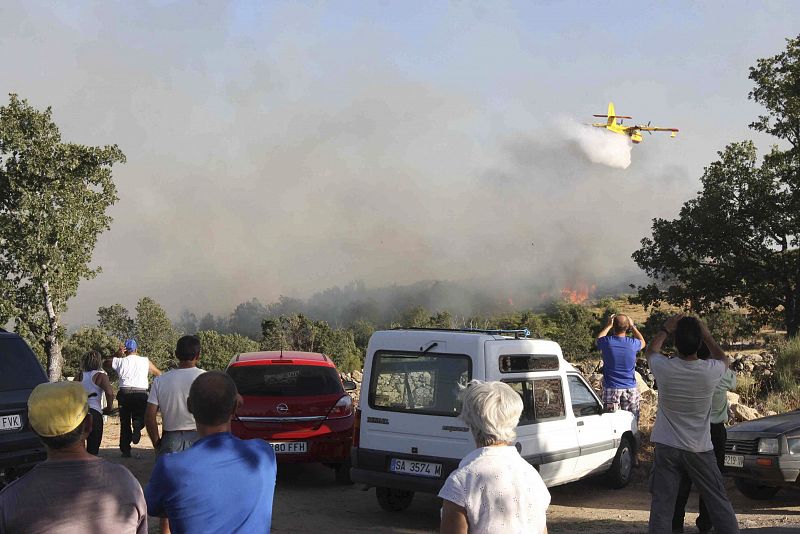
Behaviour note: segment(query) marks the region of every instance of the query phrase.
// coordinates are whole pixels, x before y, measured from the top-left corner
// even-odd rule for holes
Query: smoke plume
[[[446,280],[481,288],[501,301],[523,306],[546,294],[558,296],[562,287],[629,281],[637,270],[630,259],[654,217],[671,215],[693,185],[684,166],[674,166],[638,151],[633,166],[625,138],[573,125],[562,135],[555,135],[547,117],[532,115],[547,97],[511,87],[498,101],[474,88],[473,78],[442,74],[434,66],[420,72],[411,67],[431,49],[412,50],[364,18],[333,32],[324,4],[290,4],[274,9],[212,3],[190,9],[181,4],[100,3],[80,10],[23,3],[17,16],[0,19],[0,44],[9,50],[0,92],[17,92],[39,108],[50,105],[65,140],[89,144],[118,143],[128,161],[113,170],[121,201],[112,209],[113,227],[101,236],[92,261],[104,269],[100,277],[82,283],[66,319],[72,324],[96,321],[97,306],[119,302],[131,309],[142,295],[154,297],[175,318],[183,309],[220,314],[255,296],[265,304],[285,295],[306,299],[318,291],[360,280],[370,289],[413,284],[422,280]],[[480,36],[455,28],[456,35],[470,35],[452,53],[490,67],[500,57],[509,72],[530,72],[537,84],[541,69],[527,63],[535,56],[515,48],[517,41],[499,29]],[[446,17],[467,26],[485,24],[478,15],[455,13]],[[436,292],[436,303],[457,303],[462,298],[457,290]],[[557,107],[572,110],[579,106],[566,98]],[[472,62],[462,72],[475,72]]]
[[[585,155],[591,162],[626,170],[631,164],[631,152],[633,145],[628,137],[578,123],[570,119],[563,119],[560,124],[560,128],[566,138],[576,141]]]

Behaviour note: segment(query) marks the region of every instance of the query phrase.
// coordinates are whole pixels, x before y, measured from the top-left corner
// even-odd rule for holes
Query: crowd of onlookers
[[[87,354],[76,380],[38,385],[29,398],[29,423],[47,448],[47,460],[0,492],[0,533],[147,532],[147,515],[159,518],[162,532],[269,532],[277,463],[272,446],[261,440],[240,440],[231,434],[230,419],[241,400],[233,380],[225,373],[199,370],[200,342],[195,336],[183,336],[176,345],[177,368],[163,374],[146,358],[138,355],[135,340],[128,340],[116,355],[103,361],[95,351]],[[726,391],[736,383],[724,353],[700,320],[679,315],[669,318],[648,345],[628,316],[613,316],[596,340],[604,359],[603,401],[608,409],[630,410],[638,420],[639,402],[634,373],[637,354],[643,348],[660,390],[657,415],[651,438],[656,450],[649,483],[652,496],[649,526],[650,533],[683,532],[684,508],[692,484],[702,496],[697,524],[701,532],[738,533],[736,516],[725,492],[719,465],[725,441]],[[545,533],[550,494],[535,468],[522,458],[515,447],[515,430],[523,409],[521,397],[506,383],[471,381],[463,391],[461,418],[470,429],[477,448],[466,456],[442,486],[441,533]],[[109,413],[115,395],[101,365],[119,375],[120,451],[127,457],[145,428],[157,452],[157,461],[145,490],[125,467],[97,457],[102,431],[103,413]],[[676,355],[668,358],[660,352],[667,336],[674,336]],[[148,391],[149,373],[156,376]],[[156,419],[161,412],[161,430]]]
[[[0,491],[0,533],[85,533],[90,532],[147,533],[148,515],[159,518],[162,532],[269,532],[276,473],[275,451],[262,440],[240,440],[230,433],[230,419],[241,399],[231,378],[225,373],[197,369],[201,344],[196,336],[184,336],[178,341],[175,353],[179,367],[163,374],[146,358],[138,355],[135,340],[128,340],[115,356],[103,362],[97,352],[88,353],[75,380],[38,385],[28,400],[28,418],[31,427],[45,445],[48,459]],[[145,425],[157,454],[157,463],[144,490],[127,468],[97,456],[102,435],[103,413],[110,413],[114,395],[107,375],[100,371],[101,363],[119,375],[120,447],[123,457],[131,457],[131,443],[138,443]],[[148,374],[157,375],[148,393]],[[156,415],[161,411],[162,426],[159,430]],[[101,408],[100,395],[105,395],[106,408]]]

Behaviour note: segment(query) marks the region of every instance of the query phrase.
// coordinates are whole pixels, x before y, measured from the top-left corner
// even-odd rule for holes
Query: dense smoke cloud
[[[369,288],[431,280],[457,281],[483,287],[486,292],[522,305],[570,284],[623,284],[637,272],[629,257],[655,216],[672,214],[692,186],[684,167],[653,166],[643,151],[630,166],[600,160],[607,149],[553,127],[545,116],[516,121],[513,130],[477,95],[435,80],[420,80],[385,59],[396,44],[365,25],[354,43],[348,34],[320,41],[314,8],[285,9],[264,28],[249,32],[229,9],[198,9],[186,30],[186,13],[174,6],[140,12],[135,8],[100,4],[84,19],[80,13],[30,12],[2,23],[0,32],[15,43],[5,71],[17,73],[16,81],[4,80],[2,90],[18,92],[40,108],[51,104],[66,140],[95,144],[118,143],[128,157],[127,164],[114,170],[120,196],[111,230],[102,236],[93,258],[104,274],[82,285],[67,318],[71,323],[92,322],[98,306],[119,302],[131,308],[140,296],[152,296],[175,317],[182,309],[223,314],[254,296],[267,303],[282,295],[305,297],[325,288],[361,279]],[[57,64],[43,84],[39,75],[44,60]],[[518,98],[520,107],[535,109],[535,102]]]

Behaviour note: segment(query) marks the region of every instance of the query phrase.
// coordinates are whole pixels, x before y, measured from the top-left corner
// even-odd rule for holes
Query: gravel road
[[[417,494],[410,508],[402,513],[388,513],[379,509],[373,490],[364,491],[359,485],[339,486],[335,484],[332,470],[320,465],[280,465],[273,511],[273,533],[362,533],[432,533],[438,531],[440,501],[433,495]],[[567,533],[618,534],[646,532],[649,504],[647,481],[647,466],[636,470],[632,484],[621,490],[606,489],[601,479],[592,479],[551,489],[552,502],[548,512],[549,533]],[[800,490],[783,490],[774,499],[764,502],[751,501],[740,495],[730,483],[729,490],[743,532],[765,534],[800,533]],[[154,460],[154,454],[146,435],[134,450],[134,458],[122,459],[116,444],[119,428],[117,419],[111,418],[107,421],[101,456],[127,466],[144,486],[147,482]],[[697,532],[694,526],[697,499],[693,494],[687,516],[686,533]],[[150,521],[150,533],[158,532],[157,521]]]

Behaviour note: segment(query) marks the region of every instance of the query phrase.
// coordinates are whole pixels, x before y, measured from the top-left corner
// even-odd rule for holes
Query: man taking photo
[[[739,532],[736,516],[724,488],[724,483],[716,461],[710,434],[710,418],[713,395],[729,364],[727,357],[701,321],[695,318],[676,315],[667,320],[646,351],[648,362],[658,385],[658,406],[656,419],[650,439],[656,445],[650,483],[652,497],[649,524],[649,534],[671,533],[673,513],[682,478],[686,474],[701,494],[716,532],[722,534],[735,534]],[[666,337],[674,335],[677,357],[668,358],[660,352]],[[711,359],[703,360],[696,355],[704,343],[708,347]]]

